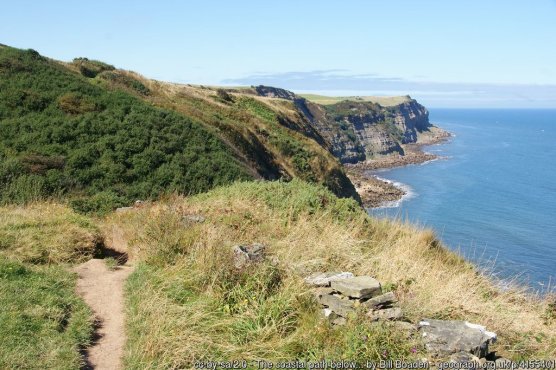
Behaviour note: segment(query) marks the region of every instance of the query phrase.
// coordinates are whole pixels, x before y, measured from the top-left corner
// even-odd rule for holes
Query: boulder
[[[354,275],[349,272],[318,272],[309,276],[304,279],[306,283],[312,286],[321,287],[326,287],[330,286],[332,281],[334,281],[348,278],[352,278]]]
[[[361,299],[370,298],[381,294],[381,286],[379,282],[375,279],[371,277],[367,276],[359,276],[355,277],[339,280],[331,281],[331,287],[335,290],[341,293],[346,296],[354,298]]]
[[[479,358],[484,357],[488,354],[488,345],[496,340],[496,334],[488,331],[484,326],[469,323],[465,321],[451,320],[433,320],[425,319],[419,323],[419,327],[425,346],[430,353],[437,356],[446,356],[460,352],[465,352],[473,354]]]
[[[265,253],[265,246],[259,243],[255,243],[250,245],[245,246],[241,245],[234,246],[232,249],[234,258],[234,266],[237,268],[241,268],[252,262],[260,262],[264,259]]]
[[[402,311],[399,307],[395,307],[393,308],[389,308],[378,310],[371,310],[367,312],[367,316],[373,321],[384,320],[400,320],[403,316]]]
[[[393,303],[397,302],[397,300],[393,292],[387,292],[387,293],[371,298],[368,300],[362,303],[365,306],[372,309],[373,308],[392,305]]]
[[[321,304],[326,307],[331,311],[339,316],[346,317],[350,314],[355,314],[355,309],[353,305],[353,302],[348,299],[342,299],[340,296],[328,294],[326,294],[319,297],[318,299]]]

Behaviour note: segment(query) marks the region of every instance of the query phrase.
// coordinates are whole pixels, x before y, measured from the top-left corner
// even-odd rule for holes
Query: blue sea
[[[503,280],[517,279],[521,284],[526,284],[536,291],[545,292],[556,288],[556,110],[491,110],[431,109],[430,121],[456,135],[446,143],[425,147],[427,151],[447,158],[422,164],[382,171],[374,174],[404,186],[408,192],[404,200],[388,208],[373,209],[368,212],[381,217],[397,217],[432,228],[446,245]]]

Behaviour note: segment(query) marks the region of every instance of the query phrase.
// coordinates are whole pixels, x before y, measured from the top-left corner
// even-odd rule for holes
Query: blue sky
[[[267,83],[294,90],[326,93],[330,95],[409,94],[430,107],[556,107],[556,4],[555,0],[382,1],[223,1],[102,1],[76,3],[72,1],[19,1],[3,1],[0,14],[0,43],[22,48],[32,48],[49,57],[65,60],[80,56],[103,60],[124,69],[131,69],[151,78],[176,82],[208,84],[249,84]]]

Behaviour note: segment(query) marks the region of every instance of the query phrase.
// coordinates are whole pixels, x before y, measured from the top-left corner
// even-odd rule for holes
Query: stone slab
[[[370,298],[382,294],[380,282],[372,277],[366,276],[356,276],[358,277],[348,278],[331,282],[331,287],[335,290],[346,296],[359,299]]]
[[[306,283],[312,286],[319,287],[326,287],[330,286],[332,281],[334,281],[348,278],[352,278],[354,275],[349,272],[318,272],[309,276],[304,279]]]

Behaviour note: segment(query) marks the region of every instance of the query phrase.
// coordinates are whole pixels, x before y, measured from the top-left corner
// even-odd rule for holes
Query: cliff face
[[[416,102],[415,100],[411,99],[411,101],[402,104],[398,106],[394,114],[393,121],[397,128],[403,132],[402,144],[417,142],[418,133],[429,131],[432,126],[429,121],[429,114],[425,107]]]
[[[324,140],[329,151],[343,163],[355,163],[372,157],[394,153],[404,154],[401,144],[413,143],[417,142],[419,134],[430,130],[431,126],[428,117],[428,111],[415,100],[408,97],[400,104],[393,106],[387,107],[368,101],[341,101],[335,104],[323,105],[313,103],[286,90],[259,85],[256,89],[258,95],[269,97],[279,97],[293,102],[300,113]]]

